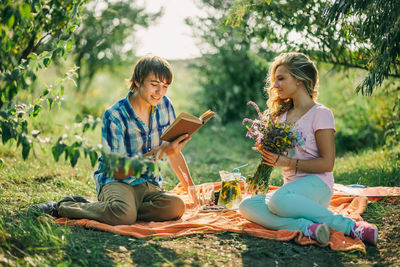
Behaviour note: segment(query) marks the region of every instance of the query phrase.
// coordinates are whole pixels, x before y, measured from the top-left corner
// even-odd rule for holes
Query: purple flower
[[[242,124],[249,123],[252,125],[248,126],[247,125],[248,131],[245,136],[255,140],[257,145],[261,144],[270,151],[276,153],[281,153],[295,146],[297,141],[295,136],[293,132],[293,125],[283,122],[274,120],[270,114],[262,114],[259,109],[256,103],[252,101],[249,101],[248,104],[254,106],[258,114],[259,118],[251,119],[247,118],[243,119]],[[281,142],[284,138],[286,142]]]
[[[256,102],[250,101],[246,104],[251,105],[253,105],[255,108],[257,112],[260,119],[264,118],[263,117],[262,113],[261,113],[259,108],[257,104],[255,103]]]
[[[250,118],[245,118],[244,120],[243,118],[242,125],[246,124],[245,123],[245,122],[249,122],[253,123],[253,120],[249,119]]]

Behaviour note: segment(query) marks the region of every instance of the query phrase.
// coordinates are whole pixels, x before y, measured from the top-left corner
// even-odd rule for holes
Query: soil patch
[[[272,240],[257,238],[253,236],[227,232],[216,234],[195,235],[173,239],[156,238],[148,239],[140,248],[134,245],[129,247],[131,261],[140,266],[160,265],[191,266],[318,266],[400,266],[400,201],[396,203],[379,202],[369,204],[363,218],[367,221],[378,225],[379,233],[379,241],[377,247],[367,245],[365,254],[359,251],[340,252],[334,251],[327,247],[322,248],[314,245],[302,246],[292,242],[281,242]]]

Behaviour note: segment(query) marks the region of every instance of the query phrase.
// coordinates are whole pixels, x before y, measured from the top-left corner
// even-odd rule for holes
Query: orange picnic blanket
[[[64,218],[60,218],[56,220],[57,224],[94,228],[119,234],[142,238],[154,236],[174,238],[192,234],[199,234],[214,233],[226,231],[249,234],[257,237],[282,241],[288,241],[293,239],[297,243],[302,245],[313,244],[321,246],[330,246],[331,249],[341,251],[358,250],[365,251],[365,245],[360,239],[356,239],[346,236],[342,233],[331,229],[331,237],[329,243],[323,245],[304,236],[301,231],[278,230],[269,230],[242,217],[238,211],[234,210],[221,210],[219,211],[201,211],[194,215],[186,213],[180,220],[163,222],[137,222],[131,225],[125,225],[113,226],[87,219],[71,220]],[[335,195],[330,204],[329,209],[335,212],[352,218],[357,221],[362,219],[360,215],[363,213],[369,200],[367,195],[358,192],[359,196],[354,196],[354,192],[349,193],[339,189],[335,191]],[[400,188],[388,188],[380,187],[375,190],[368,188],[368,192],[374,196],[400,195]],[[180,196],[187,203],[188,197],[183,186],[179,184],[172,191]],[[215,190],[219,190],[221,186],[220,182],[214,183]],[[280,188],[271,186],[270,191]]]

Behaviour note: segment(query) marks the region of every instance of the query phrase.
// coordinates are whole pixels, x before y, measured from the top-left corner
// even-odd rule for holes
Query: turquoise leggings
[[[321,179],[314,175],[309,175],[297,180],[286,184],[272,194],[262,195],[255,195],[242,201],[239,207],[241,214],[247,219],[251,221],[273,230],[278,230],[282,229],[291,230],[299,230],[305,233],[305,231],[311,224],[324,222],[328,224],[330,228],[348,235],[355,224],[354,220],[332,212],[327,209],[331,199],[332,194],[329,188]]]

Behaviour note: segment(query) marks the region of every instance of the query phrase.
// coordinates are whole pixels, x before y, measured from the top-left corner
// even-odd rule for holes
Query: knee
[[[248,210],[247,209],[249,206],[250,201],[251,203],[250,198],[247,198],[240,202],[239,206],[239,210],[242,214],[242,211]]]
[[[132,205],[130,205],[126,203],[120,202],[118,202],[114,201],[116,202],[111,202],[109,208],[109,212],[106,214],[109,214],[108,223],[112,225],[129,225],[135,223],[137,219],[137,209]]]
[[[271,212],[275,214],[280,215],[282,211],[286,209],[286,208],[291,205],[287,203],[290,202],[290,194],[288,193],[276,191],[274,194],[271,198],[269,204],[269,208]]]
[[[185,205],[184,201],[180,198],[179,197],[175,197],[170,200],[171,202],[171,209],[168,215],[169,218],[165,218],[168,220],[178,219],[181,218],[185,210]]]
[[[255,209],[254,208],[254,201],[252,198],[248,198],[241,201],[241,203],[239,205],[239,211],[241,215],[247,219],[253,217],[252,214],[253,214]]]

